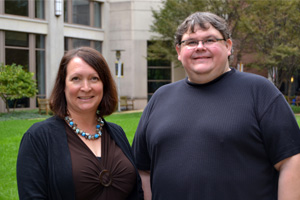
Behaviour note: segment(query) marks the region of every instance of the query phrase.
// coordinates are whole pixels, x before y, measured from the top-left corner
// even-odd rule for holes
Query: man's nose
[[[198,46],[197,44],[196,48],[206,48],[203,42],[204,41],[198,41]]]

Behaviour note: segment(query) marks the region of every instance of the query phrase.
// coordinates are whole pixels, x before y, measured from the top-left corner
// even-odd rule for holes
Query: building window
[[[36,76],[38,91],[39,89],[39,94],[45,95],[45,35],[38,35],[20,32],[5,31],[5,64],[10,65],[14,63],[17,65],[22,65],[24,70],[33,72]],[[30,107],[30,103],[29,98],[23,98],[12,101],[9,101],[9,107],[13,109],[15,102],[17,108],[25,108]]]
[[[71,38],[66,37],[65,40],[65,51],[67,51],[76,48],[84,46],[88,46],[93,48],[100,52],[101,54],[102,50],[102,42],[100,41],[87,40],[83,39]]]
[[[93,1],[87,0],[71,0],[73,1],[68,0],[64,0],[64,22],[66,23],[70,23],[83,25],[101,28],[101,19],[102,21],[101,12],[101,7],[102,3],[100,2]]]
[[[10,14],[24,16],[28,16],[28,0],[5,0],[5,12],[6,14]]]
[[[93,14],[94,18],[93,16],[94,20],[94,27],[101,28],[101,18],[102,20],[101,15],[101,3],[97,2],[93,2],[94,7]]]
[[[45,17],[45,13],[44,9],[45,5],[44,4],[44,0],[33,0],[35,1],[29,0],[5,0],[4,5],[5,9],[4,10],[5,14],[9,14],[23,16],[33,18],[44,19]]]
[[[88,25],[89,27],[90,23],[90,13],[89,4],[89,0],[73,0],[72,3],[72,14],[73,18],[72,19],[74,24]]]
[[[45,5],[44,0],[35,0],[35,18],[44,19],[45,19],[45,10],[44,12]]]
[[[148,58],[148,70],[147,74],[148,80],[148,101],[149,101],[155,91],[160,87],[166,84],[171,83],[171,63],[170,61],[163,58],[159,59],[153,59],[149,60]],[[149,42],[148,42],[148,47],[153,43]]]
[[[45,88],[46,88],[45,63],[45,36],[43,35],[35,35],[36,45],[35,51],[36,53],[35,60],[36,58],[36,69],[35,67],[36,73],[36,78],[38,90],[38,96],[45,97],[46,97],[46,92]]]

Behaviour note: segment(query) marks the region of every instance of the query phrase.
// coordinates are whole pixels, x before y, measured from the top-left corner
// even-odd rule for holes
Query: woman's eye
[[[75,81],[79,80],[79,77],[74,77],[70,80]]]
[[[92,77],[93,82],[94,81],[96,81],[100,80],[99,77]]]

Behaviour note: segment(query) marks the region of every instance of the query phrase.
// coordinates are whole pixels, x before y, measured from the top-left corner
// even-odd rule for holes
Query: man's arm
[[[139,172],[142,182],[142,186],[144,193],[144,200],[151,200],[152,196],[151,188],[150,179],[150,171],[139,170]]]
[[[293,156],[285,159],[276,164],[275,167],[280,173],[279,177],[278,190],[278,200],[299,200],[300,198],[300,154],[297,154]]]

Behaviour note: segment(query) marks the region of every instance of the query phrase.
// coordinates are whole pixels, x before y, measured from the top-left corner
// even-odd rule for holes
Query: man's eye
[[[194,40],[196,41],[192,40],[191,41],[187,41],[186,44],[190,46],[197,46],[198,45],[198,41]]]
[[[216,39],[208,39],[203,42],[207,43],[215,43],[216,41]]]

